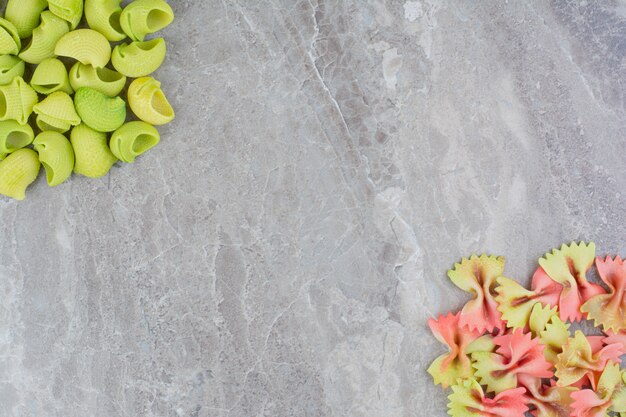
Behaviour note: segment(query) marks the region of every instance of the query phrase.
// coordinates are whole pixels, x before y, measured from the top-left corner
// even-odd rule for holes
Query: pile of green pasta
[[[171,7],[163,0],[134,0],[122,8],[122,0],[8,0],[4,17],[0,19],[0,194],[19,200],[24,200],[27,187],[35,181],[43,164],[48,186],[56,186],[64,182],[74,173],[93,178],[104,177],[118,160],[128,163],[160,142],[160,134],[154,126],[169,123],[174,119],[174,112],[161,88],[160,82],[150,76],[162,63],[167,52],[164,38],[145,38],[167,26],[175,19]],[[127,104],[134,115],[127,113]],[[124,91],[127,99],[121,97]]]

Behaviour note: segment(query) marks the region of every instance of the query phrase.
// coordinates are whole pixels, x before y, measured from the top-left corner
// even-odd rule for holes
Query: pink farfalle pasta
[[[583,389],[576,391],[571,394],[573,401],[571,405],[572,410],[571,417],[605,417],[608,411],[619,412],[626,412],[626,390],[624,386],[623,377],[619,367],[620,366],[612,362],[607,364],[599,379],[597,389]]]
[[[569,417],[571,410],[570,406],[572,401],[570,394],[578,389],[574,387],[560,387],[555,385],[553,380],[550,385],[543,384],[541,380],[536,378],[526,378],[521,381],[521,385],[525,387],[527,391],[526,395],[527,403],[531,408],[531,414],[536,417]]]
[[[606,336],[602,338],[603,345],[609,345],[613,344],[618,343],[622,345],[622,355],[626,353],[626,331],[615,332],[609,331],[605,332]]]
[[[608,286],[609,292],[605,294],[597,294],[588,299],[581,307],[581,312],[586,313],[589,319],[594,321],[595,326],[601,326],[608,331],[618,332],[626,329],[626,266],[621,258],[617,256],[613,259],[607,256],[604,260],[598,256],[596,259],[596,267],[600,277],[604,283]]]
[[[460,384],[452,386],[453,393],[449,395],[448,412],[451,417],[493,417],[497,416],[516,417],[524,417],[524,413],[529,409],[526,403],[525,390],[523,387],[507,390],[496,395],[492,398],[486,397],[480,384],[474,379],[469,379],[458,382]]]

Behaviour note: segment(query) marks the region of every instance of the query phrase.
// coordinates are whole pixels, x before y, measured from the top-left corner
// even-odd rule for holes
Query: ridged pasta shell
[[[48,8],[53,13],[70,24],[71,29],[75,29],[82,19],[83,13],[83,0],[48,0]]]
[[[0,193],[8,197],[18,200],[24,200],[27,187],[35,181],[38,175],[40,168],[40,164],[37,153],[31,149],[27,148],[23,148],[16,151],[7,156],[0,164]]]
[[[110,142],[110,148],[112,153],[123,162],[129,163],[133,163],[137,157],[157,145],[160,141],[160,135],[156,128],[146,122],[138,121],[133,121],[123,125],[112,134]]]
[[[33,142],[34,149],[38,153],[40,163],[44,166],[48,185],[52,187],[59,185],[67,180],[71,175],[74,165],[75,159],[73,149],[68,139],[60,133],[52,131],[46,131],[38,134]]]
[[[78,62],[70,69],[69,77],[71,86],[75,90],[84,87],[88,87],[94,89],[111,97],[117,96],[123,89],[126,83],[126,76],[105,67],[99,68],[95,68],[90,65],[84,65]]]
[[[0,54],[10,54],[15,55],[19,53],[21,46],[21,41],[17,30],[15,26],[9,21],[0,17]]]
[[[149,75],[161,66],[166,54],[166,44],[163,38],[156,38],[149,41],[140,42],[124,43],[116,46],[112,51],[111,61],[115,69],[126,76],[135,78]]]
[[[23,61],[33,64],[39,64],[46,59],[51,58],[55,56],[55,48],[57,41],[69,32],[69,27],[66,21],[58,17],[49,11],[44,11],[41,15],[41,24],[32,31],[32,37],[28,45],[22,51],[19,56]]]
[[[111,47],[109,42],[103,35],[96,31],[91,29],[79,29],[70,32],[62,36],[57,43],[54,51],[56,55],[73,58],[85,65],[91,65],[98,68],[103,67],[109,62],[111,55]]]
[[[47,0],[8,0],[5,14],[5,18],[11,22],[16,27],[19,37],[23,39],[30,37],[34,28],[38,26],[40,18],[40,14],[47,8],[48,4]]]
[[[38,100],[37,93],[20,77],[15,77],[11,83],[7,85],[0,86],[0,120],[15,120],[22,124],[26,124],[31,113]]]
[[[162,125],[171,122],[175,117],[174,111],[160,87],[162,83],[151,77],[145,77],[134,80],[130,85],[128,91],[128,101],[131,109],[138,118],[152,125]]]
[[[123,9],[120,19],[121,26],[125,33],[134,41],[143,41],[146,35],[154,33],[168,26],[174,19],[174,13],[170,6],[163,0],[135,0]]]
[[[65,92],[58,91],[51,94],[38,104],[34,106],[34,111],[37,115],[36,123],[40,130],[45,131],[53,131],[63,133],[68,131],[71,127],[80,124],[81,120],[76,111],[71,97]]]
[[[124,122],[126,118],[126,103],[119,97],[110,97],[96,90],[86,87],[78,89],[74,97],[75,108],[78,114],[84,123],[93,129],[100,132],[111,132],[119,128]]]
[[[84,10],[86,19],[89,27],[101,33],[110,41],[114,42],[123,40],[127,37],[120,24],[120,18],[122,10],[120,4],[122,0],[85,0]]]
[[[8,154],[25,147],[31,144],[34,138],[34,132],[29,124],[21,125],[16,120],[7,120],[5,121],[0,121],[0,154]]]
[[[0,85],[4,85],[8,84],[16,77],[23,77],[25,69],[25,63],[19,58],[15,56],[11,55],[2,55],[0,58]]]
[[[118,160],[110,150],[107,141],[107,134],[95,131],[83,123],[72,129],[70,140],[74,150],[75,158],[74,173],[82,175],[91,178],[99,178],[107,174],[111,168]]]
[[[49,58],[37,66],[31,79],[31,85],[35,91],[41,94],[47,95],[58,91],[62,91],[68,94],[73,94],[73,90],[70,84],[67,70],[64,64],[59,60],[55,58]]]

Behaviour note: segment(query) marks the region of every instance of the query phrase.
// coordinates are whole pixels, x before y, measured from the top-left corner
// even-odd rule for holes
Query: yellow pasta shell
[[[80,124],[81,120],[76,111],[71,97],[65,92],[58,91],[51,94],[38,104],[34,106],[34,111],[37,115],[36,123],[40,130],[44,131],[67,132],[71,127]]]
[[[19,58],[15,56],[11,55],[2,55],[0,58],[0,85],[5,85],[10,83],[16,76],[23,77],[25,69],[25,63]]]
[[[34,150],[37,151],[39,160],[44,167],[46,172],[47,184],[52,187],[56,186],[66,181],[71,175],[74,165],[75,159],[73,149],[70,143],[66,137],[60,133],[52,131],[47,131],[39,133],[33,142]]]
[[[89,27],[103,34],[108,40],[113,42],[120,41],[127,37],[120,25],[120,18],[122,10],[120,4],[122,0],[85,0],[84,10],[86,19]]]
[[[0,164],[0,193],[8,197],[18,200],[24,200],[27,187],[35,181],[38,175],[40,168],[40,164],[37,153],[31,149],[27,148],[23,148],[16,151],[7,156]]]
[[[73,94],[73,90],[70,84],[67,70],[64,64],[59,60],[55,58],[49,58],[37,66],[31,79],[31,85],[36,92],[46,95],[59,91],[69,94]]]
[[[126,76],[135,78],[149,75],[161,66],[166,54],[166,44],[163,38],[156,38],[152,40],[141,42],[137,41],[129,44],[125,43],[119,45],[115,47],[112,53],[111,61],[115,69]]]
[[[37,103],[38,99],[37,93],[20,77],[15,77],[11,83],[7,85],[0,86],[0,120],[15,120],[22,124],[26,124],[35,104]]]
[[[5,121],[0,121],[0,154],[8,154],[31,144],[34,138],[34,133],[32,128],[28,124],[22,125],[14,120],[7,120]]]
[[[32,39],[19,55],[20,58],[26,62],[33,64],[39,64],[46,59],[51,58],[55,56],[55,46],[58,40],[69,32],[69,27],[66,21],[58,17],[49,11],[44,11],[41,15],[41,24],[32,31]]]
[[[56,55],[70,57],[75,59],[85,65],[91,65],[98,68],[103,67],[109,62],[111,55],[111,47],[109,42],[103,35],[96,31],[91,29],[79,29],[70,32],[61,37],[58,41],[54,50]]]
[[[74,172],[81,175],[92,178],[99,178],[107,174],[111,168],[118,160],[110,150],[107,141],[107,134],[95,131],[83,123],[75,127],[71,132],[70,139],[75,155],[75,161]]]
[[[164,0],[135,0],[123,9],[120,19],[121,26],[125,33],[134,41],[143,41],[146,35],[154,33],[168,26],[174,19],[174,14],[170,6]]]
[[[175,115],[174,111],[160,87],[162,83],[151,77],[145,77],[134,80],[130,85],[128,91],[128,101],[131,108],[135,115],[140,119],[152,125],[162,125],[170,122],[174,119]]]
[[[84,87],[77,90],[74,100],[76,110],[83,122],[93,129],[100,132],[111,132],[119,128],[124,123],[126,116],[126,103],[119,97],[112,98],[96,90],[86,87]]]
[[[123,125],[112,134],[110,142],[110,149],[115,156],[124,162],[131,163],[135,161],[136,157],[144,153],[155,146],[160,142],[160,135],[156,128],[149,124],[141,121],[133,121]]]
[[[17,30],[15,26],[9,21],[0,17],[0,54],[11,54],[15,55],[19,53],[21,46],[21,41]]]
[[[123,89],[126,83],[126,76],[105,67],[99,68],[95,68],[90,65],[84,65],[78,62],[70,69],[69,77],[71,86],[75,90],[84,87],[88,87],[94,89],[111,97],[117,96]]]
[[[8,0],[8,1],[5,13],[5,18],[11,22],[16,27],[19,37],[23,39],[30,37],[34,28],[39,24],[40,14],[47,8],[48,4],[47,0]]]
[[[51,12],[69,23],[72,29],[76,28],[82,18],[83,12],[83,0],[48,0],[48,7]]]

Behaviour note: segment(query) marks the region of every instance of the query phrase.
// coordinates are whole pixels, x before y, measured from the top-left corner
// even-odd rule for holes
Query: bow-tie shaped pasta
[[[11,83],[7,85],[0,86],[0,120],[15,120],[22,124],[26,124],[33,109],[38,100],[37,93],[20,77],[15,77]]]
[[[133,42],[129,44],[125,43],[117,46],[113,49],[111,61],[115,69],[121,73],[129,77],[141,77],[149,75],[158,69],[161,65],[166,55],[166,44],[163,38],[156,38],[149,41],[141,42]]]
[[[5,18],[11,22],[16,28],[20,38],[25,39],[31,36],[33,30],[39,23],[41,13],[48,7],[48,0],[8,0],[5,13]]]
[[[31,149],[27,148],[23,148],[12,153],[3,160],[0,164],[0,194],[18,200],[24,200],[26,188],[35,181],[39,172],[40,164],[37,153]]]
[[[18,56],[24,61],[31,64],[39,64],[46,59],[55,57],[55,48],[57,41],[70,31],[67,22],[55,15],[49,11],[44,11],[41,15],[41,24],[33,30],[31,41],[22,51]]]
[[[100,68],[106,66],[110,59],[111,55],[111,46],[109,42],[103,35],[96,31],[91,29],[78,29],[65,34],[58,40],[54,49],[54,53],[59,56],[69,57],[74,59],[85,65],[92,65],[93,67]]]
[[[573,392],[571,396],[574,401],[571,405],[572,409],[571,417],[605,417],[608,411],[619,412],[626,412],[626,388],[624,382],[624,376],[620,371],[619,365],[615,363],[609,363],[601,374],[596,390],[584,389]]]
[[[100,132],[112,132],[122,126],[126,118],[126,103],[119,97],[112,98],[98,91],[91,88],[84,87],[77,90],[74,100],[76,110],[83,122],[93,129]]]
[[[81,175],[92,178],[98,178],[107,174],[117,159],[113,154],[110,149],[107,142],[107,137],[105,133],[95,131],[83,123],[73,128],[70,137],[71,144],[74,150],[75,158],[74,172]]]
[[[47,184],[52,187],[56,186],[66,181],[70,176],[74,167],[74,154],[72,146],[66,137],[58,132],[50,131],[46,131],[39,134],[33,142],[34,148],[39,155],[39,160],[44,167],[46,172]]]
[[[115,97],[122,91],[126,83],[127,78],[122,74],[105,67],[99,68],[95,68],[90,65],[84,65],[78,62],[71,67],[69,75],[70,83],[73,89],[77,90],[83,87],[88,87],[105,94],[110,97]]]
[[[76,111],[71,97],[65,92],[58,91],[49,95],[42,101],[34,106],[34,111],[37,115],[36,123],[40,130],[45,131],[49,130],[62,133],[66,132],[73,126],[80,124],[81,120]]]
[[[535,408],[530,413],[536,417],[570,417],[570,407],[572,402],[571,393],[577,390],[575,387],[560,387],[555,385],[553,380],[550,385],[543,384],[541,379],[533,378],[528,378],[523,381],[522,385],[526,388],[527,392],[526,397],[528,404]]]
[[[152,77],[142,77],[134,80],[130,85],[128,91],[128,102],[131,109],[136,116],[143,121],[153,125],[162,125],[171,122],[175,116],[174,111],[161,89],[161,83]]]
[[[480,384],[474,379],[460,380],[457,385],[452,386],[453,393],[449,395],[448,412],[451,417],[494,417],[498,416],[507,417],[523,417],[528,408],[524,394],[526,390],[522,387],[506,390],[496,395],[492,398],[486,397]]]
[[[158,131],[152,126],[147,123],[140,121],[134,121],[125,124],[114,132],[111,137],[110,144],[111,152],[122,161],[128,163],[133,163],[138,155],[139,156],[155,146],[160,142],[160,136]]]
[[[14,55],[18,54],[21,48],[21,41],[19,36],[18,31],[14,25],[10,21],[0,18],[0,54],[10,54]]]
[[[34,138],[34,132],[30,125],[26,124],[20,124],[14,120],[8,120],[4,121],[0,121],[0,154],[9,154],[27,146],[31,144]]]
[[[567,342],[570,336],[569,329],[570,325],[561,321],[558,315],[557,308],[551,308],[548,306],[543,306],[538,302],[533,308],[529,320],[529,327],[533,336],[538,338],[540,343],[544,346],[544,356],[552,364],[556,363],[558,354],[562,353],[562,348]]]
[[[23,77],[25,70],[25,63],[19,58],[15,56],[11,55],[2,55],[0,58],[0,85],[4,85],[8,84],[16,77]]]
[[[114,42],[123,40],[127,37],[121,27],[120,20],[122,9],[120,5],[121,0],[85,0],[84,9],[85,16],[89,27],[101,33],[110,41]]]
[[[59,60],[55,58],[50,58],[40,63],[35,70],[30,83],[34,90],[41,94],[48,95],[57,91],[64,92],[68,94],[73,94],[74,91],[70,85],[68,73],[64,64]]]
[[[602,325],[605,330],[610,330],[614,332],[618,332],[622,330],[626,330],[626,266],[621,258],[617,256],[613,259],[607,256],[606,259],[596,258],[596,267],[601,279],[609,288],[609,292],[605,294],[600,294],[592,296],[581,308],[581,312],[586,313],[588,318],[594,321],[596,326]]]
[[[174,14],[170,6],[164,0],[135,0],[123,9],[120,18],[120,23],[123,30],[133,41],[143,41],[146,35],[154,33],[168,26],[174,20]]]
[[[48,0],[48,7],[51,12],[69,23],[72,29],[76,28],[82,18],[83,12],[83,0]]]

